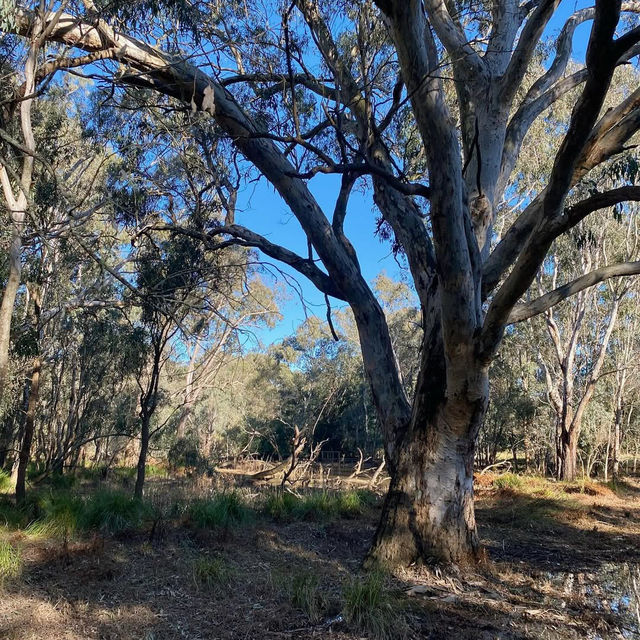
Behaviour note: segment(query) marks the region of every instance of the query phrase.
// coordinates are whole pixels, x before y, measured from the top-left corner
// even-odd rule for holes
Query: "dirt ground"
[[[24,564],[22,576],[0,588],[0,639],[5,640],[107,640],[242,639],[253,640],[327,638],[350,640],[373,637],[348,625],[341,616],[343,585],[358,571],[380,514],[378,505],[357,518],[308,521],[276,522],[260,515],[247,525],[228,531],[202,530],[173,522],[153,532],[142,530],[111,537],[78,538],[68,545],[0,528],[0,535],[22,549]],[[481,477],[477,489],[477,512],[481,537],[490,558],[486,565],[473,571],[420,567],[409,567],[389,578],[388,587],[397,605],[398,629],[391,637],[462,640],[640,639],[638,605],[640,601],[640,483],[630,480],[612,490],[603,485],[559,485],[538,479],[525,479],[522,487],[496,489],[491,477]],[[323,602],[321,614],[315,622],[287,596],[287,585],[302,575],[316,575]],[[221,558],[229,574],[222,583],[206,589],[194,579],[194,558]]]

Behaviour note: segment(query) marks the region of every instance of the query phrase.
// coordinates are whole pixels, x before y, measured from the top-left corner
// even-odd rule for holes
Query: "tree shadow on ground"
[[[584,506],[560,499],[507,493],[496,503],[481,505],[477,508],[477,517],[481,535],[492,559],[497,562],[517,562],[534,571],[587,571],[596,569],[603,564],[614,562],[640,563],[640,511],[637,507],[594,503],[590,506]]]

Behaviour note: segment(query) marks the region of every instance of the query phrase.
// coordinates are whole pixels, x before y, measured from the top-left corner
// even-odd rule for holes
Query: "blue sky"
[[[265,180],[261,179],[259,183],[248,186],[239,196],[237,222],[263,235],[272,242],[283,245],[303,256],[307,256],[307,244],[306,237],[297,221],[281,198]],[[349,202],[347,217],[345,221],[345,233],[355,247],[364,277],[371,282],[382,270],[395,279],[402,277],[400,265],[392,255],[390,242],[381,242],[375,234],[377,213],[374,207],[371,194],[355,189]],[[291,269],[282,268],[300,283],[305,305],[295,293],[282,305],[283,320],[273,328],[256,331],[256,335],[265,343],[275,342],[294,332],[296,327],[309,315],[326,316],[324,296],[302,276]],[[330,218],[339,188],[340,177],[320,175],[309,181],[310,189],[320,205]],[[332,310],[346,306],[341,301],[331,300]]]

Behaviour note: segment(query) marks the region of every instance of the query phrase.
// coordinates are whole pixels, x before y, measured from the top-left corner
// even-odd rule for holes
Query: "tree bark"
[[[399,456],[391,475],[391,483],[384,504],[381,518],[367,562],[389,566],[408,565],[417,560],[464,564],[478,560],[480,550],[476,526],[473,499],[473,481],[474,439],[469,437],[465,428],[458,436],[451,434],[444,413],[440,412],[429,424],[413,428],[399,450]],[[476,415],[473,420],[481,420],[480,415]]]
[[[34,433],[36,412],[39,395],[39,384],[42,361],[40,356],[37,356],[34,362],[32,371],[28,404],[22,441],[18,462],[17,470],[15,495],[17,504],[22,504],[26,496],[26,476]]]
[[[145,412],[141,421],[141,445],[138,459],[136,481],[134,491],[135,498],[142,499],[146,472],[146,461],[148,452],[150,436],[150,427],[151,413]]]
[[[21,229],[14,223],[13,228],[13,237],[9,254],[9,274],[0,306],[0,402],[5,394],[8,371],[10,336],[12,316],[18,289],[20,285],[21,275],[21,252],[22,248]]]
[[[579,429],[565,429],[561,429],[558,450],[558,476],[560,480],[569,481],[574,481],[577,476],[577,448],[579,436]]]

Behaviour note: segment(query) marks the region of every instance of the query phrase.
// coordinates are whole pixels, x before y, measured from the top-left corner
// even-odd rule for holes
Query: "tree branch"
[[[482,358],[490,358],[499,344],[503,329],[514,306],[530,285],[554,238],[553,222],[559,215],[576,172],[576,168],[585,147],[587,139],[595,124],[608,90],[618,57],[610,54],[610,47],[619,19],[621,1],[617,0],[613,3],[609,0],[597,0],[595,17],[586,55],[586,63],[588,74],[584,89],[574,108],[567,132],[555,158],[548,186],[544,193],[541,215],[507,278],[489,306],[482,331],[480,352]]]
[[[582,291],[606,280],[619,277],[631,276],[640,274],[640,261],[615,264],[600,268],[586,274],[528,303],[516,305],[512,310],[508,319],[509,324],[517,323],[543,313],[560,302]]]

